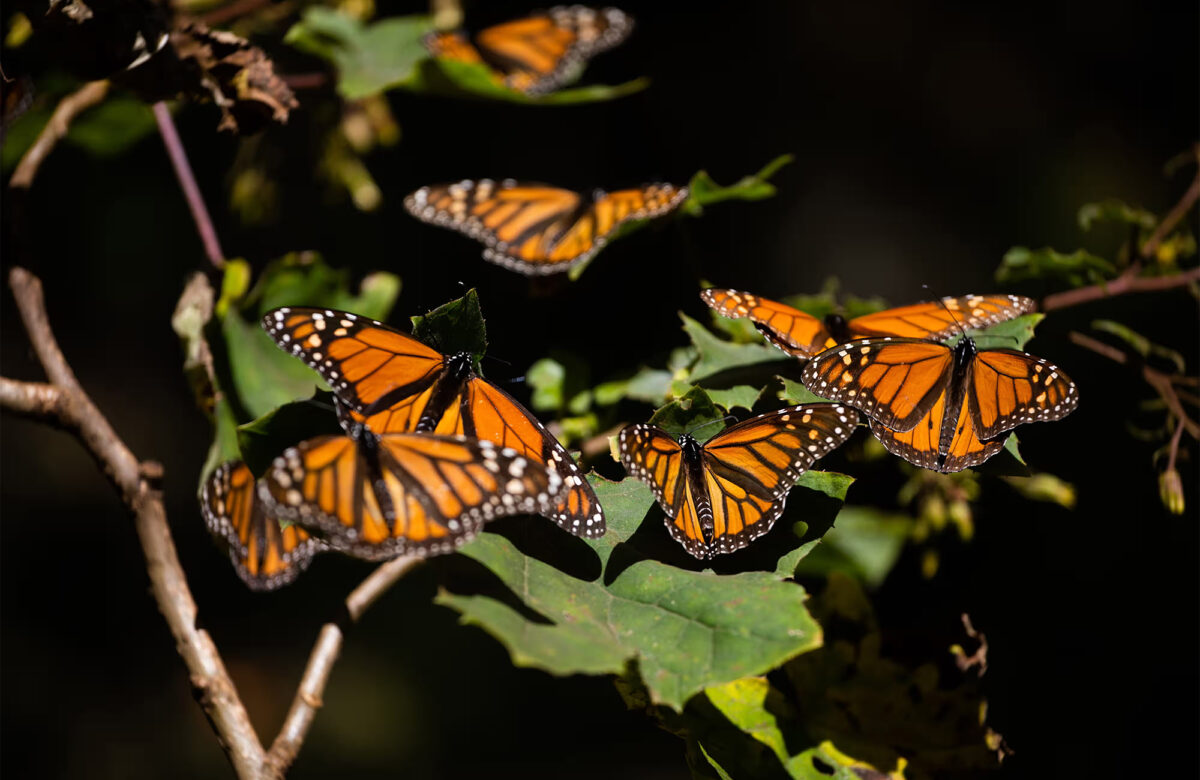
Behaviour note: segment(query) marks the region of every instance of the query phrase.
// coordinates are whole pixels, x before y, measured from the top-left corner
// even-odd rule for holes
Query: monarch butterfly
[[[485,243],[484,259],[527,275],[543,275],[563,272],[590,258],[604,246],[618,227],[627,221],[660,217],[679,207],[688,194],[686,189],[662,182],[609,193],[597,190],[589,197],[573,191],[545,185],[483,179],[423,187],[407,197],[404,204],[412,214],[423,221],[456,230]]]
[[[801,380],[813,393],[856,407],[872,418],[872,429],[890,451],[920,466],[945,472],[961,470],[987,460],[1002,448],[998,436],[1026,422],[1060,420],[1076,408],[1079,399],[1076,386],[1059,367],[1026,353],[1008,349],[978,350],[972,338],[965,336],[953,347],[934,342],[891,337],[853,341],[819,355],[805,366]]]
[[[856,412],[838,404],[817,403],[791,407],[764,414],[734,425],[702,444],[686,433],[676,440],[652,424],[631,424],[620,431],[618,443],[621,461],[630,475],[648,484],[668,517],[667,527],[674,538],[694,557],[704,559],[738,550],[768,531],[783,511],[787,494],[801,474],[820,458],[837,448],[851,435],[858,420]]]
[[[594,537],[605,534],[605,515],[592,489],[572,457],[535,417],[504,391],[474,374],[469,352],[447,356],[382,323],[342,311],[295,307],[272,310],[262,319],[262,326],[280,347],[303,360],[324,378],[347,409],[349,418],[376,433],[423,432],[467,435],[511,448],[529,460],[544,464],[562,475],[567,490],[548,515],[558,524],[575,535]]]
[[[227,542],[232,562],[239,576],[252,590],[269,591],[290,583],[306,568],[314,555],[326,549],[325,543],[298,526],[282,527],[276,516],[265,511],[257,497],[254,476],[242,461],[229,461],[217,467],[203,485],[200,502],[203,514],[210,532]]]
[[[512,89],[532,95],[541,95],[557,89],[572,78],[587,59],[622,42],[632,30],[633,20],[616,8],[595,9],[576,5],[555,7],[547,11],[484,29],[476,35],[473,44],[463,32],[432,33],[424,39],[425,46],[435,57],[490,66],[493,80]]]
[[[888,336],[932,340],[942,340],[959,332],[960,328],[985,328],[1031,311],[1036,307],[1033,300],[1022,296],[1002,295],[947,297],[940,300],[890,309],[847,320],[838,314],[829,314],[822,320],[787,305],[738,290],[710,288],[700,292],[702,300],[719,314],[732,319],[749,318],[771,343],[791,355],[801,358],[810,358],[839,344],[858,338]]]
[[[458,436],[442,436],[424,433],[373,434],[363,425],[355,424],[348,435],[318,437],[291,448],[275,459],[260,483],[259,494],[265,505],[277,516],[317,531],[336,549],[371,560],[406,554],[429,556],[448,553],[477,534],[485,522],[507,515],[550,511],[565,484],[558,473],[494,443]]]

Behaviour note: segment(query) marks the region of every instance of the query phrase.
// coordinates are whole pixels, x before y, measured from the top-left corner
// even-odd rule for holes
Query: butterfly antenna
[[[954,312],[945,302],[945,298],[940,296],[935,296],[938,303],[945,309],[959,329],[963,337],[967,337],[966,329],[958,319]],[[935,295],[928,284],[922,284],[922,288],[926,290],[931,295]]]
[[[695,431],[719,423],[725,423],[729,421],[736,421],[736,417],[732,415],[725,415],[724,417],[706,422],[697,424],[697,425],[684,431],[684,435],[690,435]]]

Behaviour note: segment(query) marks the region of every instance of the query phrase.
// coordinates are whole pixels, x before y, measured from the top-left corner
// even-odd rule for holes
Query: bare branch
[[[343,643],[344,635],[342,627],[333,622],[323,625],[313,649],[288,715],[267,756],[267,761],[278,775],[282,776],[294,761],[317,713],[322,704],[323,693]],[[363,581],[347,598],[345,603],[349,622],[355,623],[369,607],[398,580],[423,560],[413,556],[404,556],[384,563]]]
[[[29,189],[41,165],[60,140],[67,134],[70,124],[79,114],[102,101],[107,95],[110,85],[109,80],[99,80],[87,83],[77,91],[63,98],[58,104],[50,118],[33,144],[23,155],[10,179],[10,186],[19,189]]]
[[[223,268],[225,264],[225,257],[210,216],[201,194],[183,146],[166,103],[161,101],[153,104],[153,110],[159,130],[195,223],[209,260],[215,268]]]
[[[193,690],[239,777],[247,778],[263,777],[264,752],[210,635],[196,627],[197,611],[171,538],[160,494],[144,479],[142,467],[82,389],[65,360],[49,326],[39,280],[21,268],[12,269],[10,279],[19,310],[35,350],[54,387],[5,380],[0,383],[0,406],[24,413],[55,414],[57,423],[74,431],[96,459],[135,517],[135,525],[145,557],[153,596],[175,639],[176,647],[188,669]]]
[[[1157,291],[1181,287],[1200,280],[1200,267],[1169,276],[1147,277],[1143,278],[1138,276],[1142,269],[1141,264],[1134,264],[1113,281],[1053,294],[1043,299],[1039,310],[1045,312],[1077,305],[1094,300],[1130,293]]]
[[[1195,205],[1200,196],[1200,144],[1193,148],[1193,154],[1198,164],[1196,176],[1182,198],[1160,222],[1141,250],[1142,257],[1149,259],[1154,256],[1160,244]]]

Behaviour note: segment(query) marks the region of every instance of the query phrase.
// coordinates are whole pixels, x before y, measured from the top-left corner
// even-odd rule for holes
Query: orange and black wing
[[[357,556],[374,560],[405,554],[428,556],[448,553],[475,536],[486,522],[505,515],[549,512],[561,494],[564,480],[558,474],[510,450],[485,441],[420,433],[375,435],[362,431],[359,435],[326,437],[309,440],[281,454],[262,478],[259,494],[272,513],[319,532],[332,547]]]
[[[760,297],[747,292],[729,289],[708,288],[700,293],[702,300],[720,315],[733,319],[749,318],[771,343],[791,355],[802,358],[811,357],[832,347],[837,343],[819,319],[785,304]]]
[[[802,380],[806,387],[819,396],[854,406],[893,431],[910,431],[925,416],[948,387],[954,364],[954,351],[940,343],[908,339],[885,338],[852,341],[825,352],[810,361],[803,371]]]
[[[620,225],[630,220],[654,218],[669,213],[686,198],[686,189],[667,184],[653,184],[640,188],[597,194],[589,202],[573,191],[537,184],[524,184],[509,180],[501,182],[465,180],[457,183],[425,187],[406,197],[405,205],[414,216],[426,222],[457,230],[485,244],[484,259],[528,275],[542,275],[562,272],[588,259],[601,249]]]
[[[284,528],[274,516],[264,512],[257,497],[255,479],[247,466],[239,461],[229,461],[215,469],[203,486],[201,494],[201,508],[210,532],[224,540],[236,571],[252,590],[272,590],[292,582],[308,565],[313,556],[326,548],[325,544],[300,527],[290,524]]]
[[[920,467],[945,473],[953,473],[982,464],[1000,451],[1004,444],[1004,437],[987,440],[981,440],[976,432],[972,417],[965,407],[959,409],[957,421],[947,441],[942,442],[945,410],[945,394],[939,398],[930,411],[914,428],[906,432],[894,432],[874,420],[871,424],[871,431],[890,452]]]
[[[1023,423],[1058,420],[1071,413],[1078,404],[1077,387],[1061,369],[1045,360],[1015,350],[997,349],[981,351],[976,354],[967,377],[967,404],[976,429],[982,438],[992,438]]]
[[[890,309],[852,319],[847,324],[848,333],[855,338],[865,338],[887,336],[931,340],[941,340],[959,333],[965,328],[982,329],[1011,319],[1034,310],[1035,302],[1030,298],[1011,295],[966,295]]]
[[[585,60],[624,41],[633,27],[632,19],[615,8],[595,9],[576,5],[560,7],[484,29],[476,35],[473,47],[462,33],[439,33],[426,37],[425,44],[434,56],[475,63],[483,62],[498,71],[495,79],[513,89],[535,95],[553,91],[571,79]]]
[[[712,534],[705,557],[736,551],[768,531],[783,511],[787,495],[799,477],[819,459],[844,443],[853,432],[859,417],[853,410],[839,404],[814,403],[777,410],[734,425],[710,439],[702,448],[704,490],[711,508]],[[701,506],[700,517],[708,513]]]
[[[621,462],[629,475],[647,484],[668,518],[667,526],[671,534],[689,553],[698,558],[707,558],[708,545],[698,513],[696,497],[690,494],[688,481],[684,472],[683,452],[679,444],[663,430],[651,424],[642,423],[627,426],[619,432],[618,447]]]
[[[339,397],[353,412],[366,413],[378,408],[393,410],[396,415],[419,419],[429,396],[427,392],[441,376],[445,367],[445,356],[413,338],[382,323],[343,311],[302,307],[285,307],[268,312],[262,319],[262,326],[280,348],[299,358],[321,375]]]
[[[602,508],[583,472],[570,454],[546,428],[518,402],[498,387],[475,376],[467,384],[456,416],[458,428],[452,432],[488,441],[514,450],[519,454],[552,469],[562,477],[565,485],[564,493],[548,516],[564,529],[576,535],[592,538],[605,535],[606,519]]]

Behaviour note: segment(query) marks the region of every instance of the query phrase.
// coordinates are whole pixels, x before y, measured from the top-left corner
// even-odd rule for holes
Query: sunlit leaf
[[[460,550],[490,570],[511,594],[509,599],[441,592],[436,601],[462,612],[464,622],[479,625],[502,642],[517,665],[538,667],[555,674],[618,674],[635,665],[652,701],[678,710],[689,698],[706,687],[761,673],[820,644],[820,629],[806,614],[804,589],[767,572],[752,572],[723,576],[711,572],[680,569],[640,555],[626,545],[640,527],[653,500],[649,489],[634,479],[615,484],[593,477],[592,483],[609,519],[608,533],[599,539],[580,542],[593,550],[596,566],[581,562],[572,574],[524,554],[505,537],[487,532]],[[510,605],[511,595],[535,615],[526,614]]]
[[[783,384],[778,394],[779,399],[790,405],[797,405],[818,402],[824,402],[828,400],[818,396],[801,383],[781,376],[775,377]]]
[[[609,381],[595,387],[594,396],[596,403],[603,406],[612,405],[624,399],[628,399],[653,404],[660,404],[669,396],[673,375],[668,371],[643,367],[627,379]]]
[[[698,171],[689,183],[689,197],[680,209],[693,216],[701,214],[705,206],[729,200],[762,200],[773,196],[776,192],[775,186],[769,181],[778,170],[794,160],[794,155],[786,154],[774,159],[755,174],[746,176],[731,185],[725,186],[718,185],[706,171]]]
[[[1049,473],[1038,473],[1027,477],[1015,476],[1007,476],[1002,478],[1023,496],[1031,500],[1053,503],[1068,509],[1074,509],[1076,502],[1076,492],[1073,485]]]
[[[693,387],[686,394],[656,410],[648,421],[674,436],[689,432],[702,442],[719,432],[724,427],[723,422],[725,416],[705,390],[699,387]]]
[[[729,412],[736,408],[740,408],[750,412],[762,393],[763,388],[757,388],[746,385],[739,385],[726,389],[708,389],[707,392],[715,404]]]
[[[720,339],[695,320],[681,313],[683,328],[690,338],[698,353],[698,359],[691,369],[690,379],[693,383],[701,381],[727,370],[767,362],[793,360],[785,353],[773,347],[762,344],[739,344]]]

